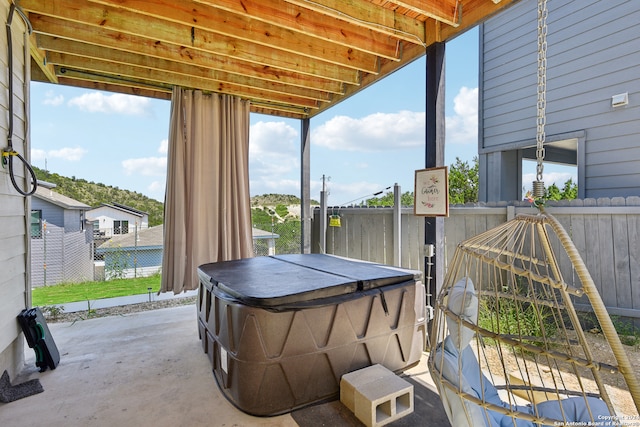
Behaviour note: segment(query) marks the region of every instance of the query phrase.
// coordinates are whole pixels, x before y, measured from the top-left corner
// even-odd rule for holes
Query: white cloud
[[[44,160],[48,157],[45,150],[37,149],[33,149],[32,147],[31,152],[31,161],[37,161]]]
[[[95,113],[119,114],[141,116],[151,116],[151,103],[147,98],[130,95],[120,94],[116,94],[106,95],[100,92],[87,92],[68,101],[68,105],[78,107],[80,110]]]
[[[42,103],[45,105],[58,106],[63,104],[64,102],[64,96],[60,94],[61,95],[56,95],[51,91],[47,91],[45,94],[45,98]]]
[[[168,140],[166,139],[164,140],[162,140],[158,149],[158,152],[166,155],[168,152]]]
[[[311,139],[312,143],[333,150],[356,151],[368,152],[404,149],[424,145],[425,135],[425,120],[426,116],[424,112],[401,111],[397,113],[376,113],[359,119],[345,116],[336,116],[314,130]]]
[[[155,193],[160,192],[165,192],[166,183],[163,179],[163,181],[154,181],[149,184],[148,188],[150,191]]]
[[[277,179],[276,176],[299,171],[299,135],[297,131],[289,125],[283,122],[259,122],[251,126],[250,133],[249,155],[250,169],[252,177],[262,177],[261,179],[268,180]]]
[[[149,196],[159,201],[164,202],[165,193],[166,187],[166,182],[163,180],[159,181],[154,181],[150,183],[147,187],[148,192]]]
[[[454,99],[454,115],[447,117],[445,121],[446,129],[446,142],[453,144],[477,144],[478,116],[478,88],[470,89],[463,86]]]
[[[69,161],[77,161],[81,160],[88,151],[81,147],[64,147],[64,148],[53,150],[49,150],[47,151],[39,149],[32,149],[31,152],[32,160],[43,160],[47,158],[58,158]]]
[[[562,189],[565,183],[570,179],[572,179],[573,183],[577,183],[577,177],[575,173],[567,172],[556,172],[544,173],[542,179],[544,183],[546,188],[554,184],[559,188]],[[527,190],[531,189],[533,185],[532,183],[536,180],[536,173],[524,173],[522,179],[523,187]]]
[[[314,130],[312,136],[312,143],[332,150],[355,151],[365,152],[407,149],[424,146],[425,142],[425,126],[426,114],[422,112],[402,111],[395,113],[377,113],[361,118],[356,118],[345,116],[336,116]],[[477,143],[478,109],[478,88],[461,87],[454,99],[454,108],[453,115],[446,117],[446,142],[453,144],[466,144]]]
[[[167,167],[167,157],[148,157],[146,158],[142,158],[128,159],[121,162],[124,169],[125,174],[130,175],[156,176],[165,175]]]
[[[284,122],[264,122],[260,121],[250,127],[250,153],[257,154],[268,153],[274,151],[281,151],[291,153],[296,151],[296,143],[298,136],[298,132],[292,127]]]

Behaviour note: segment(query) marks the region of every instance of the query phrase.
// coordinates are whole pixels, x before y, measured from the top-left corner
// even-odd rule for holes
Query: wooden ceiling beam
[[[282,105],[270,103],[261,103],[251,103],[251,112],[260,114],[269,115],[276,115],[281,117],[285,117],[295,119],[301,119],[309,117],[309,109],[292,108],[291,106],[286,105]]]
[[[495,0],[490,2],[485,0],[463,0],[461,8],[460,23],[461,28],[465,29],[469,29],[480,23],[504,8],[511,4],[515,0],[503,0],[496,2]],[[456,35],[459,31],[459,29],[447,26],[442,26],[442,36],[443,40],[447,40]]]
[[[60,74],[74,73],[92,75],[113,76],[114,80],[131,80],[143,75],[149,86],[156,84],[163,86],[179,86],[189,88],[198,88],[207,91],[230,94],[251,100],[261,100],[284,104],[289,104],[312,109],[318,108],[319,101],[312,99],[282,93],[259,88],[252,88],[215,80],[151,69],[146,67],[139,67],[95,59],[54,52],[49,52],[49,62],[58,65]]]
[[[155,0],[151,1],[131,0],[89,0],[96,3],[133,11],[143,12],[148,15],[225,34],[229,36],[269,45],[276,45],[282,49],[298,53],[304,51],[311,55],[314,50],[330,52],[337,49],[336,45],[349,50],[355,49],[365,53],[393,60],[398,60],[398,40],[360,27],[346,28],[343,22],[287,3],[283,0],[244,0],[240,2],[236,0],[197,0],[178,4],[172,0]]]
[[[189,64],[159,58],[106,48],[79,42],[44,35],[40,35],[38,39],[41,46],[50,52],[65,53],[76,56],[98,59],[127,65],[127,64],[176,74],[180,74],[229,83],[247,87],[252,87],[323,101],[330,101],[332,96],[328,92],[296,86],[288,85],[276,81],[262,80],[236,74],[223,72]]]
[[[189,23],[180,23],[123,9],[93,3],[87,0],[58,0],[54,2],[47,0],[24,0],[20,2],[24,9],[31,12],[58,17],[62,19],[83,23],[101,28],[107,28],[130,34],[142,35],[148,38],[163,42],[192,47],[230,57],[236,57],[266,65],[296,71],[296,67],[303,61],[309,64],[322,63],[332,64],[354,70],[372,73],[377,73],[378,63],[376,56],[334,45],[324,50],[314,45],[297,45],[297,52],[282,50],[282,42],[296,45],[296,40],[280,40],[282,35],[275,35],[271,44],[267,44],[268,35],[263,37],[260,44],[228,34],[232,25],[207,30]],[[237,33],[242,33],[244,29],[233,29]],[[49,7],[54,3],[56,8]]]
[[[28,15],[33,27],[31,52],[34,80],[51,81],[77,86],[167,99],[174,85],[243,97],[251,102],[253,112],[296,118],[313,117],[425,54],[425,48],[436,42],[447,42],[511,4],[516,0],[77,0],[19,0],[18,4]]]
[[[48,37],[48,43],[61,43],[65,40],[82,42],[100,47],[139,54],[198,66],[229,73],[304,87],[310,87],[319,90],[339,94],[343,92],[343,83],[354,84],[360,83],[351,69],[344,73],[337,73],[327,69],[328,78],[262,66],[249,62],[237,60],[231,60],[196,49],[167,43],[163,43],[141,37],[106,29],[98,29],[79,23],[59,20],[51,17],[31,14],[32,24],[36,32],[40,33],[38,40]],[[344,77],[346,81],[337,81]],[[55,41],[60,38],[60,42]]]
[[[393,3],[419,14],[424,15],[451,26],[456,27],[459,25],[459,8],[460,0],[440,0],[436,2],[429,2],[422,0],[393,0]]]
[[[354,70],[343,67],[336,67],[331,64],[311,61],[297,61],[293,58],[285,63],[281,61],[272,61],[272,65],[265,65],[250,53],[236,53],[235,57],[192,47],[158,40],[122,32],[117,30],[94,27],[78,22],[63,20],[50,16],[31,13],[29,17],[33,27],[36,32],[104,46],[109,46],[117,49],[134,51],[138,52],[145,51],[150,54],[161,55],[182,61],[198,62],[202,65],[230,72],[236,69],[238,73],[250,73],[278,79],[289,77],[299,81],[303,85],[316,81],[320,83],[327,80],[342,83],[359,85],[360,73]],[[231,43],[223,48],[227,51],[234,51],[234,44]],[[268,55],[263,48],[259,56]],[[297,75],[304,75],[298,79]]]
[[[56,69],[59,84],[88,89],[148,97],[156,99],[160,99],[171,100],[172,88],[160,88],[157,86],[150,86],[143,83],[129,80],[119,80],[102,76],[98,77],[92,76],[75,74],[71,72],[63,73]]]
[[[392,36],[388,33],[374,30],[361,26],[346,26],[344,20],[324,14],[320,14],[308,8],[301,7],[285,0],[244,0],[240,3],[236,0],[194,0],[195,2],[209,5],[245,15],[253,20],[262,20],[298,32],[384,57],[389,59],[398,60],[399,42],[404,38]]]
[[[46,53],[43,49],[38,48],[35,33],[31,33],[29,37],[29,44],[30,54],[34,64],[36,64],[44,76],[46,76],[47,80],[52,83],[58,83],[57,77],[53,66],[47,63]]]
[[[131,86],[131,82],[110,80],[106,77],[102,80],[97,80],[93,77],[89,78],[87,75],[75,74],[69,70],[67,73],[58,75],[59,84],[69,86],[114,93],[120,93],[130,95],[140,96],[171,101],[172,93],[171,87],[167,90],[158,90]],[[251,112],[294,119],[302,119],[308,116],[308,109],[275,104],[267,102],[261,103],[250,103],[251,107]],[[48,80],[33,80],[48,83]]]
[[[344,22],[350,26],[358,26],[375,32],[379,32],[411,43],[425,43],[425,33],[423,23],[389,9],[382,8],[365,2],[361,2],[338,0],[320,0],[316,1],[302,0],[283,0],[286,2]]]

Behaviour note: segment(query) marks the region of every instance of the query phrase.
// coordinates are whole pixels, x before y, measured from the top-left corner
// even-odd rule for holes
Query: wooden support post
[[[426,56],[426,135],[425,168],[444,166],[445,120],[445,43],[434,43],[427,49]],[[435,255],[431,261],[434,265],[431,271],[431,282],[426,275],[427,260],[425,256],[425,283],[427,287],[427,306],[431,307],[444,278],[444,219],[440,217],[425,217],[425,245],[435,245]]]

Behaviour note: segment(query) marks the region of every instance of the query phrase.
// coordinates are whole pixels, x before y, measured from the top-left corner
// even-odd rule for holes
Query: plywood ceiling
[[[32,80],[165,99],[170,99],[172,87],[177,86],[235,95],[251,101],[253,112],[293,118],[312,117],[425,54],[425,48],[436,42],[444,42],[476,25],[512,2],[508,0],[201,0],[182,1],[161,0],[20,0],[15,3],[27,14],[33,30],[31,36]]]

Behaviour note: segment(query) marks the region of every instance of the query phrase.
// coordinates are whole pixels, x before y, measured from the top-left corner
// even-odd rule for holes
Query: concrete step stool
[[[340,382],[340,401],[355,414],[358,419],[368,427],[375,427],[387,424],[413,412],[414,406],[414,394],[413,385],[393,373],[382,365],[377,364],[343,375]]]

